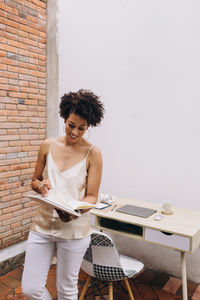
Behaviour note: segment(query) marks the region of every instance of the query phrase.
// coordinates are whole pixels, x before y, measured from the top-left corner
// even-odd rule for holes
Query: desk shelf
[[[96,219],[95,227],[99,229],[101,229],[112,232],[116,234],[116,232],[121,234],[124,235],[141,239],[143,239],[144,231],[144,230],[143,226],[139,226],[137,225],[124,222],[123,222],[109,218],[101,217],[97,216]]]

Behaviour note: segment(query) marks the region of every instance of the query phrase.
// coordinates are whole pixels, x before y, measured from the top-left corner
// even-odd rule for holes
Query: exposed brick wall
[[[20,241],[25,239],[33,218],[36,208],[35,203],[22,198],[22,194],[30,189],[30,183],[34,168],[40,143],[46,136],[46,0],[0,0],[0,249],[7,247]]]

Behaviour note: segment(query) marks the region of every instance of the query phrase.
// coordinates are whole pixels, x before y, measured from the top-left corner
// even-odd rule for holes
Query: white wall
[[[200,120],[199,116],[200,104],[200,21],[199,15],[200,4],[198,0],[179,0],[175,1],[149,0],[138,1],[134,0],[83,0],[58,0],[60,5],[59,18],[59,91],[60,95],[71,90],[76,92],[79,88],[90,89],[100,95],[107,111],[101,128],[91,129],[91,140],[103,150],[104,168],[101,190],[103,192],[150,201],[160,202],[165,199],[173,200],[175,205],[192,208],[200,210],[200,157]],[[136,255],[138,251],[133,249],[140,248],[140,256],[144,258],[149,266],[166,270],[171,273],[179,275],[179,260],[175,259],[178,254],[171,250],[167,252],[170,257],[159,266],[160,257],[165,253],[166,249],[156,247],[152,252],[149,245],[136,242],[129,241],[130,248],[123,248],[124,240],[120,239],[119,246],[124,253]],[[200,281],[200,250],[187,259],[193,259],[193,266],[188,262],[189,279]]]

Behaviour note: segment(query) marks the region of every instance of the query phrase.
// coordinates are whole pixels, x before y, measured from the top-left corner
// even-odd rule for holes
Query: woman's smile
[[[79,116],[73,113],[71,113],[68,118],[69,119],[65,120],[65,126],[66,136],[68,140],[68,142],[74,143],[78,142],[78,140],[82,138],[86,131],[88,127],[87,125],[87,121]]]
[[[75,139],[79,137],[78,135],[74,135],[71,133],[69,133],[69,136],[73,139]]]

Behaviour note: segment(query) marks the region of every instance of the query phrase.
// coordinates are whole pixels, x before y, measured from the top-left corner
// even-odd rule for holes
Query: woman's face
[[[73,113],[71,113],[68,118],[69,119],[65,120],[65,129],[67,141],[68,142],[73,144],[77,142],[82,138],[86,131],[88,127],[87,122],[86,120],[82,118],[78,115]]]

